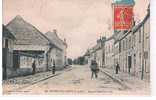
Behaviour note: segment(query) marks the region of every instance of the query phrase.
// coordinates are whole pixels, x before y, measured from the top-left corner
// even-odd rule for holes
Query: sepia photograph
[[[150,0],[2,0],[2,95],[86,95],[119,96],[151,96],[151,75],[150,44],[151,46],[150,37]]]

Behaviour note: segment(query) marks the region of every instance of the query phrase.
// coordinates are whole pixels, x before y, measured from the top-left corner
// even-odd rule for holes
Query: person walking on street
[[[117,75],[120,69],[120,67],[118,63],[118,62],[117,62],[115,70],[115,72]]]
[[[55,60],[53,60],[53,66],[52,73],[55,74],[55,66],[56,68],[55,64]]]
[[[94,60],[92,60],[91,63],[90,67],[92,72],[91,77],[92,79],[94,76],[95,74],[95,78],[98,78],[98,71],[99,71],[97,62]]]
[[[32,74],[35,74],[36,72],[36,61],[34,59],[32,66],[32,70],[33,68]]]

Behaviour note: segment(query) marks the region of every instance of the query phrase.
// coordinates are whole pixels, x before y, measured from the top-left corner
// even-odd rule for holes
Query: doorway
[[[130,56],[128,56],[128,73],[132,72],[131,71],[132,63],[132,57]]]

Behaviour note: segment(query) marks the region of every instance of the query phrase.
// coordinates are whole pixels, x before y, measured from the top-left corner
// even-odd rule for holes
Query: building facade
[[[29,23],[24,20],[21,16],[16,16],[13,20],[9,22],[6,26],[14,35],[16,39],[15,43],[14,41],[13,53],[14,51],[13,60],[13,66],[15,69],[15,71],[10,72],[12,75],[12,77],[16,76],[27,75],[32,74],[32,64],[34,61],[35,59],[36,68],[36,72],[47,71],[47,64],[48,62],[47,57],[47,53],[49,49],[49,45],[50,45],[48,40],[39,30]]]
[[[3,25],[2,28],[3,28],[2,35],[3,36],[2,41],[2,54],[3,52],[2,62],[3,66],[2,64],[3,68],[3,79],[6,79],[10,77],[10,71],[13,71],[14,70],[13,65],[13,49],[14,45],[15,37],[6,27],[6,26]]]
[[[150,13],[148,8],[147,14],[145,17],[139,24],[135,25],[130,29],[126,31],[114,31],[114,33],[110,38],[104,39],[106,40],[100,43],[102,43],[101,48],[97,49],[94,49],[98,46],[97,45],[90,49],[89,56],[90,54],[89,59],[96,59],[100,67],[102,63],[102,67],[105,68],[112,68],[113,71],[115,68],[115,64],[118,63],[120,67],[120,71],[122,74],[122,72],[144,79],[150,80]]]
[[[64,40],[60,39],[60,37],[58,35],[56,30],[53,30],[53,32],[50,32],[50,31],[45,34],[45,36],[49,39],[51,43],[52,43],[57,47],[55,47],[50,50],[48,60],[49,58],[48,64],[50,68],[51,69],[55,61],[56,69],[58,70],[63,69],[67,64],[67,55],[66,51],[67,47],[67,44],[65,38]]]
[[[122,72],[125,72],[132,75],[139,77],[141,77],[142,80],[144,78],[151,79],[149,78],[150,74],[150,39],[150,19],[149,10],[147,14],[145,17],[142,22],[137,25],[136,24],[133,28],[126,32],[122,32],[122,31],[118,33],[118,36],[114,44],[114,58],[115,62],[118,62],[120,66]]]
[[[105,60],[104,67],[110,68],[114,67],[114,61],[113,57],[114,53],[114,35],[113,35],[107,39],[106,40],[104,44],[106,45],[104,45],[105,55]]]

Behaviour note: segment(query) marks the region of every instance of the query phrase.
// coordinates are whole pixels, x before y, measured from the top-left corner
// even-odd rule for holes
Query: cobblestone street
[[[98,79],[93,78],[92,80],[91,77],[91,72],[88,66],[86,65],[82,66],[78,65],[73,65],[71,68],[67,68],[69,69],[63,71],[57,72],[55,76],[51,74],[51,72],[42,73],[38,73],[38,75],[22,77],[16,79],[17,82],[22,79],[24,79],[28,81],[32,81],[34,82],[30,82],[25,85],[24,86],[25,83],[22,84],[22,82],[19,84],[18,82],[16,85],[12,84],[6,84],[3,86],[4,90],[7,94],[49,94],[77,94],[75,95],[82,94],[90,94],[95,95],[93,94],[108,95],[118,95],[122,94],[123,95],[130,94],[134,95],[131,90],[130,92],[128,88],[117,82],[108,76],[104,73],[103,72],[99,72],[98,77]],[[15,87],[13,88],[6,88],[8,87]],[[36,77],[39,76],[38,78]]]

